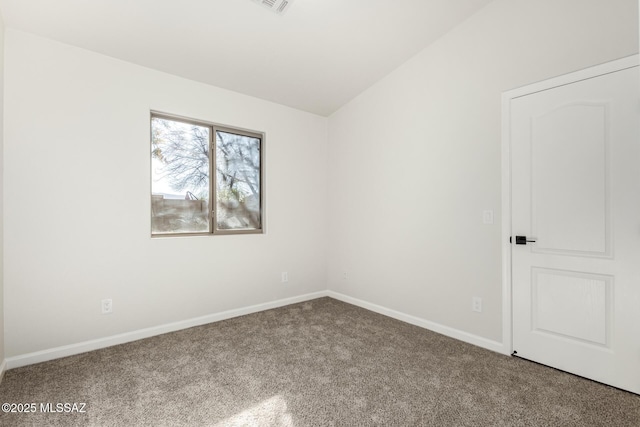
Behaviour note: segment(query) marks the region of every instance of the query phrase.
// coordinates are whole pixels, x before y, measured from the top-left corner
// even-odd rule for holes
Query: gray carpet
[[[86,413],[0,414],[0,424],[4,426],[217,426],[251,425],[264,426],[420,426],[640,426],[640,396],[626,392],[516,358],[501,355],[329,298],[323,298],[27,367],[8,371],[0,388],[0,402],[29,403],[57,403],[86,403]]]

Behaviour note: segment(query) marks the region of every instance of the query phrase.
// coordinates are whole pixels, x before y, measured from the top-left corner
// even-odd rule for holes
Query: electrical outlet
[[[487,210],[483,211],[483,223],[486,224],[493,224],[494,222],[494,214],[493,210]]]
[[[103,314],[111,314],[112,312],[113,305],[112,303],[112,299],[103,299],[101,303],[102,313]]]
[[[472,310],[476,312],[482,312],[482,298],[478,297],[473,297],[472,300]]]
[[[281,279],[282,283],[287,283],[288,281],[288,272],[282,272],[281,275]]]
[[[344,280],[348,280],[348,274],[345,270],[342,274],[343,281]]]

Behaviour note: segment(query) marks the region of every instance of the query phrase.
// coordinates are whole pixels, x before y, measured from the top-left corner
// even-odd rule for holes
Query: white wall
[[[5,254],[6,340],[7,358],[56,347],[326,289],[325,226],[327,119],[246,96],[168,75],[28,34],[8,29],[6,35],[5,220]],[[266,132],[266,235],[150,238],[150,174],[149,109]],[[113,315],[100,314],[100,299],[113,298]],[[289,284],[280,283],[280,271],[289,271]]]
[[[638,52],[638,3],[634,0],[537,0],[497,0],[327,119],[209,86],[182,79],[13,30],[6,32],[6,71],[4,163],[4,241],[5,341],[7,358],[324,289],[329,289],[496,341],[501,340],[500,225],[500,93],[508,89]],[[149,109],[266,132],[266,235],[150,239],[149,234]],[[100,299],[114,299],[114,314],[100,315]],[[471,313],[471,296],[484,298],[484,313]],[[482,225],[483,209],[496,211],[496,225]],[[280,284],[280,271],[289,271],[289,285]]]
[[[496,0],[331,116],[329,120],[329,203],[331,207],[329,251],[329,286],[331,290],[498,342],[501,338],[501,252],[500,241],[501,165],[500,160],[501,92],[533,82],[636,53],[638,49],[638,2],[634,0]],[[482,225],[482,211],[491,208],[497,216],[495,225]],[[483,297],[483,313],[471,312],[472,296]]]
[[[4,23],[0,14],[0,380],[2,377],[5,357],[4,328],[4,235],[4,149],[4,57],[4,37],[5,32]]]

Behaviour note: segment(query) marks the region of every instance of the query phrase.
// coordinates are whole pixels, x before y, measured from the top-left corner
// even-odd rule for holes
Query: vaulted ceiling
[[[22,30],[158,70],[322,115],[329,115],[462,21],[466,19],[492,0],[295,0],[284,15],[279,15],[249,0],[1,0],[0,5],[6,27]]]

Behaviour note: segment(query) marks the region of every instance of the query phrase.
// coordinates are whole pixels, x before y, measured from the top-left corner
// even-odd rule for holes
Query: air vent
[[[283,15],[289,8],[291,4],[294,0],[253,0],[254,2],[262,5],[263,6],[280,15]]]

